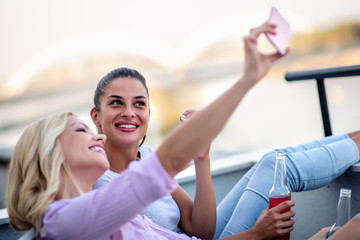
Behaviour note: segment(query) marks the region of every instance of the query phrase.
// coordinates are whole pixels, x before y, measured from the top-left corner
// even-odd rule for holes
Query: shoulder
[[[96,189],[105,185],[110,182],[118,176],[119,176],[119,173],[116,173],[109,170],[107,170],[101,177],[97,179],[93,185],[93,189]]]
[[[143,146],[140,146],[138,150],[140,153],[141,158],[142,158],[154,151],[150,146],[146,145],[141,145]]]
[[[62,199],[64,200],[59,200],[52,203],[46,208],[43,219],[43,223],[40,234],[41,234],[41,237],[45,239],[46,238],[50,239],[54,236],[56,235],[54,230],[56,227],[57,223],[57,219],[58,213],[72,201],[72,199]]]
[[[73,201],[73,199],[61,199],[63,200],[58,200],[52,203],[46,208],[43,219],[43,223],[46,225],[50,223],[53,223],[53,221],[58,212],[59,212],[65,207]]]
[[[51,213],[56,212],[60,210],[67,205],[73,200],[71,199],[61,199],[63,200],[58,200],[54,202],[51,203],[47,208],[45,212],[45,215],[49,215],[50,214],[51,216]]]

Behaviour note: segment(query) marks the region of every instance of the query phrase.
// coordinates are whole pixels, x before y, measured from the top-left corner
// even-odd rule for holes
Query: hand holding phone
[[[275,35],[268,33],[266,35],[269,40],[272,44],[281,54],[285,54],[288,46],[288,43],[290,35],[290,25],[287,21],[279,12],[275,7],[272,7],[270,15],[268,22],[271,24],[276,25],[275,31],[276,33]]]

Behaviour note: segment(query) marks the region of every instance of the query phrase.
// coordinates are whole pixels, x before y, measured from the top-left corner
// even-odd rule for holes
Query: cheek
[[[99,117],[100,122],[101,124],[101,128],[103,129],[110,125],[111,125],[111,124],[113,120],[116,116],[116,111],[104,111]]]
[[[78,155],[79,151],[79,150],[76,145],[72,145],[71,147],[71,151],[68,151],[63,149],[63,153],[65,160],[70,167],[71,168],[72,168],[77,165],[77,164],[79,157]]]
[[[140,117],[143,124],[143,125],[147,127],[150,119],[150,115],[148,111],[143,111],[145,112],[141,114]]]
[[[66,161],[68,161],[73,158],[72,156],[74,151],[74,147],[71,140],[72,140],[71,137],[67,137],[61,136],[60,138],[61,150],[64,157]]]

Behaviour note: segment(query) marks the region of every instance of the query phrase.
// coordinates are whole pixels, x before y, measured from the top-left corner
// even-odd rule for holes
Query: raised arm
[[[180,187],[171,195],[177,204],[180,210],[180,217],[181,215],[179,226],[188,236],[196,236],[203,239],[212,239],[215,232],[216,224],[216,203],[214,190],[213,188],[210,170],[210,162],[209,151],[210,145],[200,152],[194,160],[196,175],[196,190],[194,200]],[[186,110],[181,118],[181,122],[186,121],[196,110]]]
[[[188,236],[195,236],[204,239],[212,239],[215,232],[216,222],[216,205],[215,196],[212,184],[210,172],[210,160],[200,160],[202,161],[195,160],[196,168],[196,191],[194,200],[180,187],[171,195],[179,207],[181,216],[179,226]]]
[[[260,53],[257,48],[257,40],[260,34],[267,32],[274,33],[274,26],[267,23],[265,23],[260,26],[251,30],[249,34],[244,38],[245,62],[245,67],[243,76],[235,84],[212,103],[201,111],[196,113],[187,121],[170,133],[160,145],[157,150],[157,154],[164,167],[171,176],[175,176],[179,171],[183,170],[194,157],[203,149],[210,144],[212,140],[216,137],[225,124],[228,119],[246,94],[267,72],[273,62],[282,57],[282,55],[278,53],[267,55]]]

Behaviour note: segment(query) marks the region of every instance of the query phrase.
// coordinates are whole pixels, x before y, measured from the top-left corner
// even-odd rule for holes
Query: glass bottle
[[[291,193],[288,188],[287,186],[286,167],[286,154],[283,152],[277,152],[276,155],[276,159],[274,175],[273,185],[269,193],[269,209],[270,209],[285,201],[291,200]],[[290,239],[290,233],[288,233],[276,239],[281,240],[286,240]],[[283,213],[289,211],[290,211],[290,207],[280,212]]]
[[[335,220],[334,224],[331,227],[327,235],[328,238],[347,222],[350,220],[351,216],[351,189],[340,188],[340,194],[337,207],[337,211]]]

